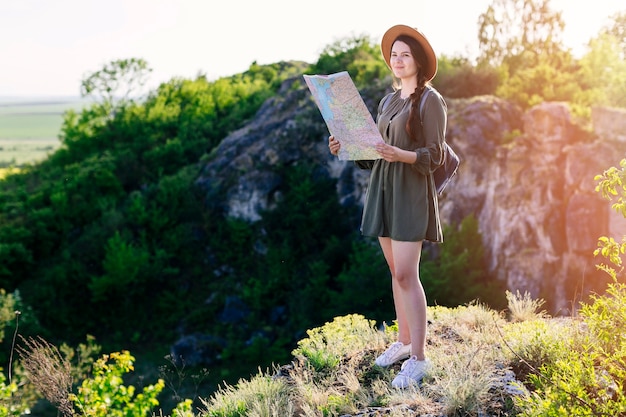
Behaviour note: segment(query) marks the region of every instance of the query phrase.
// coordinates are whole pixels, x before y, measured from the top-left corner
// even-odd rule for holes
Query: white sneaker
[[[413,356],[403,363],[400,371],[392,382],[392,387],[397,388],[406,388],[413,384],[416,384],[420,382],[430,368],[431,364],[429,360],[418,361],[416,356]]]
[[[411,348],[411,344],[405,345],[400,342],[396,342],[392,344],[391,343],[390,347],[375,360],[375,364],[382,367],[387,367],[399,361],[407,358],[410,356]]]

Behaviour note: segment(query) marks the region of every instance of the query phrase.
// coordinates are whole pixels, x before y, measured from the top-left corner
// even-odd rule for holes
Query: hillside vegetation
[[[405,405],[414,410],[452,415],[516,415],[557,415],[570,407],[581,407],[582,415],[608,415],[623,406],[624,360],[621,333],[610,329],[623,329],[623,288],[618,283],[625,244],[605,236],[600,251],[616,281],[604,298],[586,308],[566,326],[540,316],[521,323],[501,315],[511,301],[496,280],[485,272],[477,220],[469,217],[445,230],[448,244],[425,254],[423,280],[427,295],[436,292],[439,306],[431,306],[431,351],[438,366],[419,394],[391,392],[385,385],[395,370],[371,369],[371,358],[392,335],[393,329],[381,334],[371,323],[390,323],[393,309],[386,280],[387,270],[374,242],[360,237],[351,220],[358,214],[336,201],[334,180],[315,176],[315,162],[274,168],[283,178],[280,203],[254,224],[225,216],[220,204],[209,204],[194,183],[221,141],[252,118],[264,101],[275,95],[284,80],[307,73],[349,71],[359,88],[375,83],[390,83],[387,69],[371,39],[355,38],[329,45],[316,63],[284,62],[263,66],[253,63],[247,72],[212,81],[202,77],[167,81],[142,100],[102,98],[86,108],[65,113],[59,136],[61,144],[47,159],[0,173],[0,266],[2,363],[8,364],[0,391],[0,415],[17,415],[37,405],[40,415],[144,416],[162,407],[176,415],[240,416],[257,415],[340,415],[371,407]],[[589,53],[578,60],[561,47],[541,39],[512,50],[485,48],[485,58],[475,63],[461,57],[442,57],[435,85],[447,98],[494,93],[526,108],[544,100],[567,101],[584,125],[591,105],[626,106],[625,42],[621,15],[591,43]],[[181,334],[200,334],[204,361],[190,366],[166,355]],[[601,182],[605,195],[623,195],[624,171],[614,167]],[[509,371],[535,395],[514,397],[505,392]],[[296,363],[279,371],[285,378],[276,378],[274,369],[245,381],[256,370],[292,362]],[[141,394],[123,384],[122,379],[143,387]],[[36,401],[45,396],[55,410]],[[101,351],[115,352],[96,359]]]

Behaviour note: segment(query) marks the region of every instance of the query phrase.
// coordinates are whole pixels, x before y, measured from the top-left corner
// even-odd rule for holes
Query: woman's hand
[[[376,150],[383,159],[388,162],[396,162],[400,160],[400,149],[394,146],[384,143],[380,143],[376,145]]]
[[[334,138],[334,136],[329,136],[329,148],[330,152],[332,155],[337,156],[341,147],[341,145],[339,141]]]
[[[376,145],[376,150],[383,159],[388,162],[400,162],[405,163],[412,164],[416,162],[417,156],[415,152],[406,150],[384,143],[380,143]]]

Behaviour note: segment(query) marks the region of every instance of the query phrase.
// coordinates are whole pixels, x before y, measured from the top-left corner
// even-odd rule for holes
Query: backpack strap
[[[420,103],[419,107],[420,111],[420,122],[423,127],[424,113],[424,105],[427,99],[431,92],[431,91],[430,87],[426,86],[423,91],[420,99]]]

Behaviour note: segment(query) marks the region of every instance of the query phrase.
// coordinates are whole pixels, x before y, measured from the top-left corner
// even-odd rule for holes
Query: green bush
[[[375,327],[375,321],[366,319],[361,315],[355,314],[345,316],[335,317],[332,322],[328,322],[320,327],[307,330],[307,337],[299,341],[296,349],[291,353],[296,357],[304,358],[317,372],[325,371],[329,372],[336,368],[344,356],[348,356],[373,345],[380,343],[383,338],[381,333]]]
[[[449,225],[444,226],[444,243],[435,246],[431,245],[425,247],[421,268],[421,279],[430,304],[446,306],[456,306],[465,304],[475,300],[479,300],[495,309],[501,309],[505,306],[502,284],[487,274],[482,237],[478,229],[478,221],[473,215],[469,215],[456,227]]]
[[[136,393],[135,386],[127,386],[123,384],[123,375],[134,369],[133,364],[135,358],[125,351],[104,356],[94,363],[92,378],[85,379],[80,386],[76,395],[69,395],[69,399],[80,412],[85,415],[97,417],[145,417],[159,404],[157,397],[164,387],[164,383],[161,379],[154,385],[145,386],[142,392]]]
[[[388,322],[395,315],[391,287],[391,278],[389,269],[377,240],[366,238],[354,238],[345,267],[337,276],[337,289],[331,289],[330,303],[335,306],[334,315],[344,315],[357,312],[378,322]]]
[[[620,416],[626,408],[626,395],[623,384],[626,379],[626,340],[620,330],[626,328],[626,286],[620,282],[609,285],[606,295],[593,297],[592,303],[583,305],[581,315],[588,330],[571,339],[573,343],[565,348],[565,354],[556,360],[550,361],[541,366],[537,372],[530,375],[529,379],[534,387],[533,394],[517,398],[517,402],[523,409],[522,416],[553,416],[566,411],[569,415],[590,416]],[[563,349],[561,338],[558,349]]]

